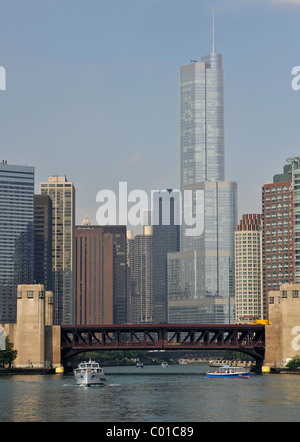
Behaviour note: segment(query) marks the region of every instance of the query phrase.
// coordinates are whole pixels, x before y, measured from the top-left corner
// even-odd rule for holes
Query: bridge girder
[[[198,325],[180,324],[127,324],[125,325],[90,326],[61,326],[61,358],[63,362],[70,357],[80,352],[106,350],[148,350],[183,351],[226,350],[243,352],[252,356],[258,361],[262,361],[264,357],[265,345],[265,325],[223,325],[202,324]]]

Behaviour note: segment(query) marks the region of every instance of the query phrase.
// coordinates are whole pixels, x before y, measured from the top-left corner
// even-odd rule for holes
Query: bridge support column
[[[268,297],[268,301],[269,319],[272,325],[266,325],[265,334],[266,347],[264,365],[269,367],[276,368],[285,367],[288,361],[295,356],[300,356],[300,284],[283,284],[278,291],[270,291]]]
[[[17,320],[16,324],[9,324],[5,325],[5,331],[17,352],[17,357],[14,363],[14,367],[52,368],[60,367],[60,349],[61,345],[60,334],[60,326],[52,326],[53,310],[53,292],[45,292],[43,284],[36,285],[19,285],[17,297]]]

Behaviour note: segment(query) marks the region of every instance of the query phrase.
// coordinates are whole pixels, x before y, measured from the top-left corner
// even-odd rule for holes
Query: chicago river
[[[209,365],[192,363],[187,365],[170,365],[165,369],[159,366],[145,366],[142,370],[133,366],[106,367],[104,371],[108,378],[106,386],[84,387],[76,385],[72,374],[56,375],[28,375],[0,376],[0,422],[7,422],[166,422],[260,422],[299,421],[300,412],[300,376],[276,374],[261,375],[252,373],[249,379],[209,379],[205,375]]]

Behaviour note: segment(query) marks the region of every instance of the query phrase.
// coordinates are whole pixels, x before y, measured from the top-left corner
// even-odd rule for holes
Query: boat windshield
[[[83,362],[85,363],[80,363],[79,366],[80,369],[93,368],[99,368],[99,364],[94,362],[95,363],[89,363]]]
[[[231,373],[242,372],[246,372],[246,370],[242,367],[232,367],[228,365],[224,365],[223,367],[220,367],[218,371],[221,373]]]

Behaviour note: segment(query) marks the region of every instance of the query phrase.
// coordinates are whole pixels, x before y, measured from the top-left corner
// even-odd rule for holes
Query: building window
[[[274,297],[273,296],[269,298],[269,304],[274,304]]]
[[[298,298],[299,296],[299,291],[297,290],[292,290],[292,297],[294,298]]]
[[[17,299],[22,299],[22,291],[19,291],[18,289],[17,294]]]
[[[39,291],[39,299],[43,299],[44,297],[44,291],[42,290],[43,291]]]
[[[33,298],[33,291],[27,291],[27,298]]]
[[[283,290],[282,293],[282,298],[287,298],[287,290]]]

